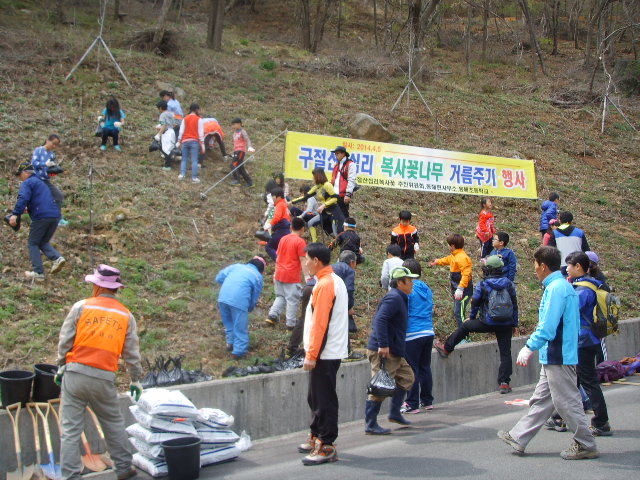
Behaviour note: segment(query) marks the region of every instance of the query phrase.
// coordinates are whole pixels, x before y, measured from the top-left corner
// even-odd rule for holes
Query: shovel
[[[88,469],[95,472],[103,471],[107,468],[106,464],[101,460],[100,456],[91,452],[90,445],[83,430],[81,438],[85,454],[81,457],[83,465]],[[61,433],[61,428],[60,419],[55,407],[56,405],[60,406],[60,398],[48,400],[51,407],[51,409],[57,421],[59,430]]]
[[[7,472],[7,480],[30,480],[34,469],[33,465],[23,467],[22,463],[21,446],[19,431],[19,418],[21,407],[20,402],[12,405],[7,406],[6,410],[11,420],[13,426],[14,440],[17,462],[17,469],[11,472]],[[15,409],[16,411],[15,416],[10,412]]]
[[[100,438],[106,446],[105,436],[99,421],[96,415],[91,408],[87,405],[87,409],[95,425],[98,432]],[[113,462],[109,456],[108,453],[100,454],[100,456],[103,463],[109,468],[113,468]]]
[[[46,478],[39,463],[41,456],[41,443],[39,435],[37,418],[31,410],[34,406],[34,404],[30,403],[27,406],[27,410],[32,420],[33,429],[34,433],[34,443],[36,454],[35,466],[33,474],[33,480],[45,480]]]
[[[42,420],[44,426],[45,438],[47,449],[49,463],[40,465],[46,477],[52,480],[61,480],[62,476],[60,466],[55,463],[55,458],[52,446],[51,438],[48,421],[48,417],[50,409],[50,405],[47,403],[34,403],[35,407],[38,414]],[[46,414],[42,412],[42,408],[45,409]]]

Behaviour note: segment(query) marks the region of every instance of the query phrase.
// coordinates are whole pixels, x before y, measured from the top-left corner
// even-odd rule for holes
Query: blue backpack
[[[507,288],[501,289],[492,289],[487,298],[484,311],[486,316],[490,318],[493,323],[507,323],[513,321],[514,309],[512,300]]]

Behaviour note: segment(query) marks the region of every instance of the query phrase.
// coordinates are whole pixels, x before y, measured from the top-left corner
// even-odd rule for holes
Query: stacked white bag
[[[234,421],[233,417],[218,409],[206,408],[198,410],[192,402],[179,391],[155,388],[145,390],[136,405],[129,407],[137,422],[126,428],[131,443],[137,451],[133,456],[133,464],[155,477],[166,476],[168,472],[161,443],[172,439],[191,436],[201,438],[201,467],[237,458],[241,451],[235,444],[240,437],[230,429]]]

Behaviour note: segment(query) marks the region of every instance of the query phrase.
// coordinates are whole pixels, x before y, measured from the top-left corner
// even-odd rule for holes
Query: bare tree
[[[528,0],[518,0],[527,24],[530,36],[530,40],[533,51],[534,50],[540,64],[542,72],[545,76],[547,75],[545,66],[542,54],[539,43],[536,36],[534,26],[529,9],[528,4]],[[534,66],[535,62],[531,65]]]
[[[157,49],[160,45],[163,39],[166,30],[166,26],[169,12],[171,8],[173,0],[163,0],[163,2],[159,21],[152,41],[149,48],[153,51]]]
[[[471,37],[472,15],[472,8],[470,4],[467,4],[467,24],[465,30],[464,47],[465,45],[465,59],[467,75],[471,77]]]
[[[483,8],[482,13],[482,20],[483,24],[482,31],[481,55],[481,59],[484,63],[486,60],[487,43],[489,34],[488,33],[488,23],[490,4],[490,0],[484,0]]]
[[[312,53],[316,53],[324,33],[324,27],[337,0],[315,0],[315,13],[312,18],[311,12],[312,6],[312,0],[300,0],[302,21],[302,38],[303,48]]]
[[[560,0],[547,0],[545,4],[545,8],[548,13],[550,28],[553,44],[551,55],[558,55],[558,25],[559,21],[558,16],[558,12],[560,4]]]
[[[589,63],[591,55],[591,45],[592,41],[593,29],[596,24],[600,22],[601,17],[610,0],[599,0],[594,2],[590,19],[589,24],[587,28],[587,34],[585,44],[585,63]]]
[[[207,47],[214,50],[222,50],[222,38],[223,26],[225,11],[225,0],[210,0],[210,6],[207,35]]]

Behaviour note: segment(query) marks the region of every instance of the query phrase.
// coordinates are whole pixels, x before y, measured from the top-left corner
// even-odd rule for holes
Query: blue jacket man
[[[263,274],[266,263],[262,257],[256,256],[246,264],[233,264],[220,271],[216,277],[216,282],[222,285],[218,297],[218,304],[226,335],[227,350],[232,352],[233,358],[242,358],[247,354],[249,345],[248,322],[248,313],[254,309],[262,291],[263,285]]]
[[[489,255],[497,255],[501,257],[503,261],[504,265],[503,270],[505,277],[512,282],[515,282],[515,278],[517,271],[517,259],[515,254],[512,250],[508,248],[504,248],[498,249],[494,248]]]
[[[9,220],[10,226],[15,226],[20,215],[27,209],[31,219],[31,223],[28,242],[28,248],[33,270],[24,273],[27,278],[40,281],[44,279],[44,268],[40,252],[44,253],[53,262],[50,272],[55,273],[60,270],[66,261],[56,249],[49,243],[55,233],[61,216],[61,212],[53,197],[49,186],[34,174],[34,168],[29,162],[22,162],[15,173],[22,181],[17,200]]]
[[[498,431],[498,437],[513,448],[518,454],[523,454],[527,445],[551,415],[556,410],[574,432],[572,444],[559,455],[564,459],[571,460],[597,458],[599,455],[593,435],[588,425],[577,384],[576,367],[578,360],[578,336],[580,320],[578,296],[571,285],[566,280],[560,271],[560,251],[554,247],[544,246],[537,249],[534,255],[536,275],[543,285],[544,289],[539,309],[539,321],[536,329],[518,355],[517,365],[527,366],[534,351],[538,349],[541,368],[539,381],[529,402],[529,410],[510,431]]]
[[[558,209],[556,201],[547,200],[542,203],[541,210],[540,225],[539,230],[544,233],[549,227],[549,221],[553,219],[557,218]]]
[[[585,234],[582,230],[572,225],[573,217],[571,212],[565,211],[560,214],[560,219],[561,225],[553,231],[556,247],[560,250],[561,258],[561,266],[566,268],[566,257],[573,252],[585,252],[590,250]]]

